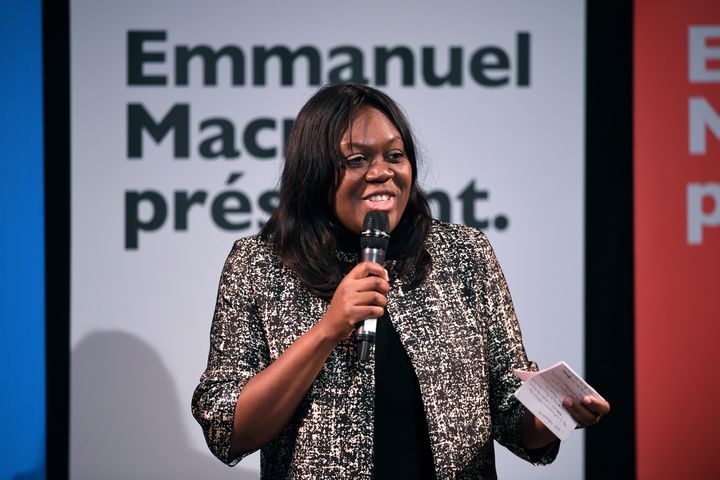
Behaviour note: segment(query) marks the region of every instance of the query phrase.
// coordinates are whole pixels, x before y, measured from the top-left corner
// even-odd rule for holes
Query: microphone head
[[[389,221],[387,213],[382,211],[370,211],[365,216],[363,224],[363,230],[361,234],[361,249],[368,248],[373,248],[387,250],[389,242],[390,236],[388,232],[389,226]]]

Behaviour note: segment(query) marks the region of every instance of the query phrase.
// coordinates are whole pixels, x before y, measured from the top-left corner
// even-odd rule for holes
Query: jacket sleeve
[[[492,248],[486,236],[480,232],[478,242],[482,267],[478,269],[481,277],[479,281],[486,304],[488,323],[488,356],[490,379],[490,402],[493,436],[496,440],[518,456],[534,464],[547,464],[554,460],[559,450],[559,440],[542,449],[530,450],[524,447],[521,437],[522,420],[526,409],[515,397],[514,393],[521,384],[513,372],[514,368],[537,371],[537,364],[529,361],[524,348],[520,329],[510,293],[503,273]]]
[[[194,393],[192,401],[192,413],[203,429],[206,441],[212,453],[226,464],[234,465],[251,452],[246,452],[235,458],[230,458],[230,444],[235,408],[239,394],[246,383],[269,364],[269,355],[262,327],[253,298],[253,282],[257,280],[257,274],[253,274],[249,259],[255,258],[249,241],[239,240],[234,246],[227,259],[221,276],[210,336],[210,348],[207,367]]]

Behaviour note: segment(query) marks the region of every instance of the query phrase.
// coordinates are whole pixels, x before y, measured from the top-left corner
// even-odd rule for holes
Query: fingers
[[[390,289],[390,285],[384,278],[372,276],[356,280],[353,285],[353,290],[356,292],[369,292],[371,291],[378,292],[384,295],[388,293]]]
[[[609,403],[603,399],[595,396],[586,396],[580,401],[576,401],[570,397],[564,398],[563,405],[577,423],[579,428],[583,428],[598,423],[602,416],[608,413],[610,409]]]
[[[387,271],[380,264],[372,262],[361,262],[354,267],[348,274],[347,277],[357,279],[359,279],[371,276],[379,277],[389,281],[389,276]]]
[[[364,320],[380,318],[384,313],[384,308],[377,306],[357,306],[356,309],[356,314],[353,316],[358,319],[352,324],[353,328],[357,326],[357,323]]]
[[[593,396],[587,396],[583,398],[581,403],[587,410],[599,417],[602,417],[610,411],[610,407],[609,403],[605,400],[599,397]]]
[[[344,278],[338,286],[327,310],[321,321],[332,337],[339,341],[348,337],[355,328],[358,322],[368,319],[381,317],[387,304],[386,296],[390,290],[388,273],[380,264],[369,262],[364,262],[355,266]]]
[[[390,288],[388,282],[379,277],[368,277],[357,281],[353,284],[355,291],[352,298],[353,307],[350,317],[353,323],[359,321],[372,318],[380,318],[384,313],[384,308],[388,302],[386,295]]]
[[[563,402],[563,406],[566,408],[578,425],[580,429],[598,422],[599,417],[579,403],[567,397]]]
[[[387,304],[387,299],[384,294],[377,291],[365,291],[357,294],[357,305],[374,306],[385,307]]]
[[[341,284],[355,292],[376,291],[385,294],[389,292],[390,288],[388,272],[379,264],[371,262],[362,262],[354,267],[346,276]]]

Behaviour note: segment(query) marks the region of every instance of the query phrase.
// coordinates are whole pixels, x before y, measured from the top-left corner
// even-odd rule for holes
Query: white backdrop
[[[278,58],[268,60],[266,80],[259,82],[256,50],[284,46],[294,52],[306,45],[319,55],[319,83],[326,83],[332,70],[349,62],[348,54],[333,53],[336,47],[351,47],[362,56],[363,76],[397,100],[407,113],[422,148],[422,186],[448,196],[452,222],[489,219],[488,233],[508,278],[530,357],[546,367],[562,359],[581,372],[583,368],[583,262],[584,2],[573,0],[525,1],[401,1],[209,2],[76,0],[71,2],[72,260],[71,478],[257,478],[260,463],[255,455],[231,470],[209,456],[200,429],[190,414],[190,398],[206,362],[210,323],[221,266],[235,238],[253,233],[267,216],[259,198],[274,189],[282,164],[283,126],[318,87],[304,57],[293,62],[293,85],[282,85]],[[582,478],[582,432],[563,443],[558,460],[549,467],[532,467],[497,446],[500,478]],[[187,85],[183,85],[182,50],[205,45],[215,52],[229,45],[243,55],[244,77],[233,84],[230,59],[219,60],[216,85],[208,85],[200,56],[190,60]],[[389,61],[386,84],[378,84],[375,49],[405,46],[414,60],[412,85],[403,84],[399,59]],[[460,53],[459,85],[429,86],[422,73],[423,47],[435,52],[438,75],[448,72],[451,48]],[[186,121],[178,114],[165,137],[157,141],[128,114],[130,109],[159,123],[175,107],[189,111]],[[174,135],[183,143],[182,127],[189,128],[188,158],[173,148]],[[209,158],[206,150],[221,151],[221,124],[225,129],[225,152],[239,151],[239,156]],[[127,145],[134,132],[139,132],[143,153],[134,159]],[[238,225],[249,220],[251,226],[233,231],[220,228],[217,219]],[[237,204],[237,195],[223,202],[223,191],[241,192],[248,205]],[[252,145],[278,151],[269,158],[259,158]],[[164,80],[164,85],[138,85],[150,77]],[[196,203],[185,209],[177,206],[193,195]],[[479,193],[472,200],[468,187]]]

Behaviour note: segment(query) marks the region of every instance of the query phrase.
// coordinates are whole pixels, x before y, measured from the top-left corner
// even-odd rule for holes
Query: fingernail
[[[583,404],[586,405],[588,405],[592,404],[592,400],[591,397],[585,397],[583,400]]]
[[[570,399],[566,399],[563,401],[563,405],[566,407],[570,408],[573,406],[574,402]]]

